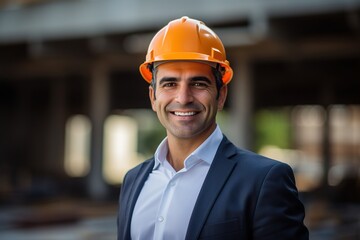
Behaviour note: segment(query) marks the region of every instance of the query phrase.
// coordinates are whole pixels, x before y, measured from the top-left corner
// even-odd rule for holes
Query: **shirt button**
[[[171,182],[170,185],[171,186],[175,186],[177,184],[175,182]]]
[[[158,220],[159,222],[163,222],[164,220],[165,219],[161,216],[157,218],[159,219]]]

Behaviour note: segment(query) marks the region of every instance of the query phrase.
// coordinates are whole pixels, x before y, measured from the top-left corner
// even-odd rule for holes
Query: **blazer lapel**
[[[213,205],[216,199],[226,182],[237,162],[231,160],[230,158],[235,152],[235,146],[224,136],[222,142],[219,147],[212,164],[206,177],[200,192],[193,211],[189,224],[186,237],[189,240],[198,239],[200,233],[203,227]]]
[[[144,163],[136,175],[136,179],[130,191],[128,199],[126,202],[127,204],[125,216],[126,221],[125,234],[126,238],[124,239],[131,239],[130,234],[130,228],[133,211],[138,197],[144,184],[152,170],[154,165],[154,159],[152,159],[152,160],[146,163]]]

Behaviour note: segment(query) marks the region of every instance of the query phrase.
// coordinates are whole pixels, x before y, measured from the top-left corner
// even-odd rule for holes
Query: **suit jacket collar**
[[[132,216],[135,205],[138,197],[144,184],[152,170],[153,170],[154,162],[154,157],[143,164],[137,173],[133,184],[127,200],[126,203],[129,203],[126,208],[126,212],[125,216],[126,222],[125,232],[124,236],[127,236],[123,239],[131,239],[130,230]]]
[[[204,225],[212,207],[236,164],[236,162],[230,159],[236,152],[236,148],[224,135],[224,137],[218,149],[214,159],[200,192],[197,200],[195,204],[194,208],[189,224],[187,232],[186,239],[190,240],[193,239],[198,239],[201,231]]]

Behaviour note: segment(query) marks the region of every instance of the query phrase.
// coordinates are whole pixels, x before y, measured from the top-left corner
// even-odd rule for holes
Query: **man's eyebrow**
[[[178,80],[174,77],[164,77],[159,80],[159,84],[161,84],[169,82],[174,82]]]
[[[205,82],[209,84],[212,84],[212,82],[208,77],[202,76],[195,76],[191,78],[191,81],[201,81]]]
[[[212,82],[208,77],[204,76],[195,76],[190,78],[190,82],[206,82],[208,84],[212,84]],[[179,80],[175,77],[164,77],[159,80],[159,84],[162,84],[170,82],[176,82]]]

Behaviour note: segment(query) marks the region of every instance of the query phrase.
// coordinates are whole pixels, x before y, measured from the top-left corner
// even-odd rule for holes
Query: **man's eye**
[[[196,87],[207,87],[207,84],[206,83],[199,82],[192,84]]]
[[[173,87],[177,84],[170,82],[169,83],[165,83],[161,86],[164,87]]]

